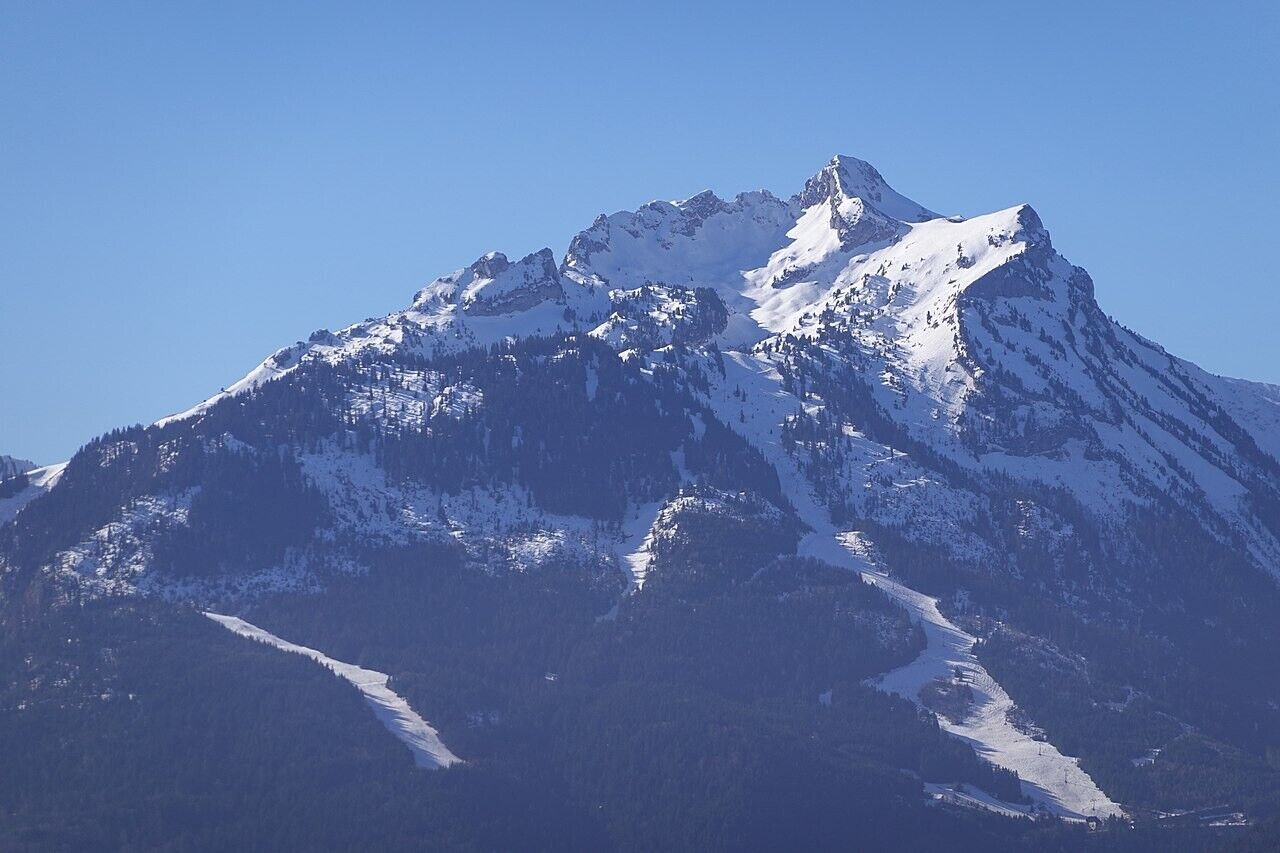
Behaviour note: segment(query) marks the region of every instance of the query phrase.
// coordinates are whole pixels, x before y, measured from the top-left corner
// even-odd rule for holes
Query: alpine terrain
[[[942,216],[897,193],[868,162],[838,156],[786,199],[761,190],[722,199],[710,192],[599,217],[557,253],[547,248],[517,259],[494,251],[425,285],[404,309],[285,346],[215,397],[152,425],[126,427],[92,440],[63,465],[0,471],[0,848],[717,849],[1274,849],[1280,828],[1280,388],[1212,375],[1115,322],[1099,307],[1090,275],[1058,254],[1039,215],[1027,204],[977,217]]]
[[[0,454],[0,480],[5,480],[18,476],[38,466],[28,461],[10,456]]]

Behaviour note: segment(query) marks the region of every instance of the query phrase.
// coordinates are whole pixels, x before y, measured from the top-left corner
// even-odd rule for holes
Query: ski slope
[[[354,685],[363,695],[378,719],[392,734],[410,749],[419,768],[438,769],[461,763],[460,759],[447,748],[440,739],[437,730],[414,711],[405,699],[394,692],[388,687],[389,675],[333,659],[316,650],[289,642],[237,617],[205,612],[205,616],[237,635],[268,644],[280,650],[303,655],[327,667],[340,677]]]
[[[622,526],[622,539],[616,550],[622,566],[627,572],[629,584],[628,592],[642,589],[644,585],[652,558],[653,526],[663,506],[662,502],[654,502],[631,507]]]
[[[767,359],[740,353],[725,354],[726,376],[712,391],[709,402],[725,424],[730,424],[765,454],[778,473],[782,489],[811,531],[799,541],[797,552],[859,573],[905,608],[926,634],[927,646],[914,661],[877,679],[877,687],[920,704],[919,690],[934,679],[951,677],[958,667],[976,695],[970,715],[958,725],[939,715],[939,724],[952,735],[964,739],[987,761],[1018,773],[1025,794],[1054,814],[1069,819],[1121,815],[1121,811],[1079,766],[1076,758],[1063,755],[1051,743],[1035,740],[1014,726],[1009,717],[1015,706],[1008,694],[986,671],[973,653],[975,638],[959,629],[942,615],[935,600],[888,577],[867,559],[858,534],[838,531],[804,475],[781,444],[782,419],[798,408],[801,402],[782,388],[778,373]],[[729,392],[735,388],[745,389],[752,405],[743,407]]]
[[[1014,725],[1011,718],[1016,706],[1010,696],[982,666],[973,651],[976,638],[955,626],[938,609],[937,600],[902,584],[877,569],[862,556],[857,533],[837,533],[811,516],[807,520],[818,529],[801,540],[799,553],[854,570],[905,609],[924,632],[927,646],[915,660],[869,681],[881,690],[907,698],[923,708],[919,692],[924,686],[938,679],[949,680],[959,671],[975,696],[966,719],[956,724],[943,715],[935,715],[942,729],[970,744],[980,757],[1019,774],[1023,793],[1055,815],[1069,819],[1120,816],[1122,811],[1079,766],[1078,759],[1062,754],[1051,742],[1037,740]],[[1019,810],[1017,805],[1003,804],[1009,810]]]
[[[906,609],[925,632],[927,647],[913,662],[875,678],[872,682],[882,690],[905,697],[921,706],[920,690],[935,679],[947,680],[959,672],[975,696],[969,714],[958,724],[943,715],[936,715],[941,728],[971,744],[980,757],[1019,773],[1025,794],[1059,816],[1071,818],[1120,816],[1121,808],[1107,797],[1078,764],[1078,759],[1064,755],[1049,742],[1035,739],[1010,722],[1016,706],[1005,690],[990,676],[973,652],[975,637],[959,629],[939,612],[936,599],[918,592],[873,569],[862,569],[862,576]],[[836,537],[849,545],[854,535],[847,534]]]

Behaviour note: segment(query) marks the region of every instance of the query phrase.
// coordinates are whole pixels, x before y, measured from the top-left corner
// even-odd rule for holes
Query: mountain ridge
[[[724,351],[754,346],[775,336],[847,334],[872,353],[877,375],[889,375],[901,400],[928,410],[913,417],[962,419],[968,398],[994,369],[1020,385],[1023,417],[1069,419],[1042,396],[1069,392],[1084,404],[1096,399],[1091,420],[1073,425],[1085,446],[1046,477],[1072,488],[1088,488],[1061,468],[1097,469],[1092,456],[1105,441],[1127,442],[1129,455],[1143,458],[1154,488],[1191,488],[1206,497],[1216,513],[1276,571],[1280,563],[1280,539],[1237,506],[1248,491],[1228,483],[1231,473],[1201,465],[1170,477],[1153,473],[1187,453],[1177,435],[1208,433],[1208,444],[1220,442],[1208,421],[1192,412],[1179,415],[1172,442],[1149,437],[1164,415],[1156,411],[1148,425],[1115,431],[1102,408],[1116,378],[1068,343],[1077,334],[1091,335],[1090,346],[1109,346],[1108,363],[1144,362],[1144,382],[1155,381],[1166,398],[1185,392],[1167,388],[1157,375],[1175,365],[1203,409],[1234,410],[1253,445],[1270,434],[1265,424],[1251,423],[1246,412],[1266,412],[1266,405],[1183,361],[1161,363],[1165,351],[1117,325],[1096,306],[1092,278],[1057,254],[1038,214],[1027,204],[959,221],[944,219],[895,192],[873,167],[858,159],[837,155],[786,202],[766,192],[744,193],[727,203],[707,191],[679,202],[651,202],[635,211],[604,216],[574,237],[559,264],[545,247],[513,263],[493,252],[464,269],[441,278],[417,292],[411,308],[280,350],[225,392],[232,394],[285,374],[304,357],[341,358],[363,351],[399,348],[433,354],[492,344],[507,337],[579,332],[617,337],[618,318],[607,294],[656,284],[713,289],[727,310],[724,328],[710,337]],[[995,463],[1003,464],[1004,449],[1025,441],[1025,420],[1016,434],[987,437],[988,427],[971,421],[955,427],[980,441]],[[1106,485],[1088,497],[1099,501],[1131,490],[1116,484],[1118,474],[1093,471]],[[1011,348],[1009,338],[1023,338],[1034,317],[1040,340]],[[902,216],[929,216],[925,221],[888,220],[880,206]],[[983,358],[997,346],[1014,357]],[[1071,370],[1053,370],[1065,357]]]

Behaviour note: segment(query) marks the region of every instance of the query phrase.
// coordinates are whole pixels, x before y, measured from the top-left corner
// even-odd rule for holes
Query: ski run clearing
[[[654,502],[642,505],[630,507],[622,528],[622,541],[616,549],[620,560],[627,573],[629,585],[628,592],[642,589],[644,585],[652,558],[653,527],[663,506],[662,502]]]
[[[973,692],[973,702],[964,720],[957,723],[937,713],[938,724],[948,733],[969,743],[981,758],[1018,773],[1023,793],[1039,806],[1065,819],[1121,816],[1121,810],[1079,766],[1077,758],[1066,756],[1046,740],[1036,740],[1011,722],[1016,705],[1002,687],[988,674],[973,652],[975,638],[950,622],[938,609],[937,600],[905,586],[877,570],[862,557],[858,534],[821,531],[807,535],[800,544],[800,553],[853,569],[905,609],[924,631],[928,645],[914,661],[871,680],[877,688],[906,698],[922,707],[921,689],[938,679],[948,680],[958,673]],[[971,794],[966,801],[975,804],[995,801],[999,807],[989,809],[1005,815],[1034,813],[1032,808]]]
[[[707,400],[724,422],[732,425],[774,464],[782,489],[812,531],[801,539],[797,553],[855,571],[907,610],[924,631],[928,646],[915,660],[874,680],[875,686],[921,705],[920,689],[939,678],[948,679],[960,672],[975,696],[965,721],[955,724],[942,715],[936,717],[945,731],[970,743],[980,757],[1019,774],[1023,791],[1035,804],[1064,819],[1121,816],[1122,811],[1080,767],[1076,758],[1063,755],[1049,742],[1035,739],[1015,726],[1009,717],[1016,706],[1001,686],[990,676],[972,651],[976,640],[941,615],[936,600],[887,577],[870,558],[871,548],[858,534],[838,531],[803,473],[781,444],[781,426],[786,416],[797,409],[801,402],[782,388],[779,374],[769,360],[742,353],[725,353],[726,375]],[[1032,808],[1002,802],[993,811],[1002,814],[1032,814]],[[743,406],[729,391],[744,388],[753,405]],[[974,805],[994,798],[969,794],[966,801]]]
[[[389,675],[333,659],[316,650],[289,642],[237,617],[205,612],[205,616],[237,635],[267,644],[280,650],[303,655],[326,667],[353,685],[361,692],[381,723],[412,752],[417,766],[426,769],[437,769],[461,763],[461,759],[451,752],[440,740],[437,730],[414,711],[405,699],[394,692],[388,687]]]
[[[940,713],[936,716],[943,729],[971,744],[980,757],[1018,772],[1024,793],[1053,813],[1069,818],[1120,816],[1121,811],[1079,766],[1077,759],[1063,755],[1051,743],[1033,738],[1013,724],[1014,701],[981,665],[973,651],[975,637],[959,629],[940,613],[935,599],[911,589],[877,571],[864,569],[861,575],[906,609],[925,632],[928,645],[916,660],[872,680],[877,687],[921,704],[921,690],[932,682],[958,674],[973,692],[973,704],[964,720],[956,724]],[[1000,810],[1019,809],[1015,805],[1004,803]],[[838,537],[851,544],[855,534]]]

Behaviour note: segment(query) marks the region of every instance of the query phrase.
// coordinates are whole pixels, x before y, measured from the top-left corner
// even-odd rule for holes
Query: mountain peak
[[[1019,227],[1018,234],[1024,241],[1030,244],[1051,247],[1049,234],[1038,214],[1030,204],[1023,203],[1015,208],[1016,221]]]
[[[482,315],[515,313],[526,310],[545,300],[562,300],[563,296],[559,274],[554,255],[548,247],[522,257],[513,265],[503,253],[491,252],[481,257],[469,269],[471,276],[462,283],[461,305],[469,314]]]
[[[510,268],[510,263],[504,252],[490,251],[483,255],[472,264],[468,269],[475,274],[478,278],[493,279]]]
[[[857,198],[889,217],[907,222],[920,222],[938,218],[937,214],[900,194],[889,185],[877,169],[869,163],[856,157],[837,154],[816,174],[807,180],[803,190],[791,199],[804,209],[831,199]]]

